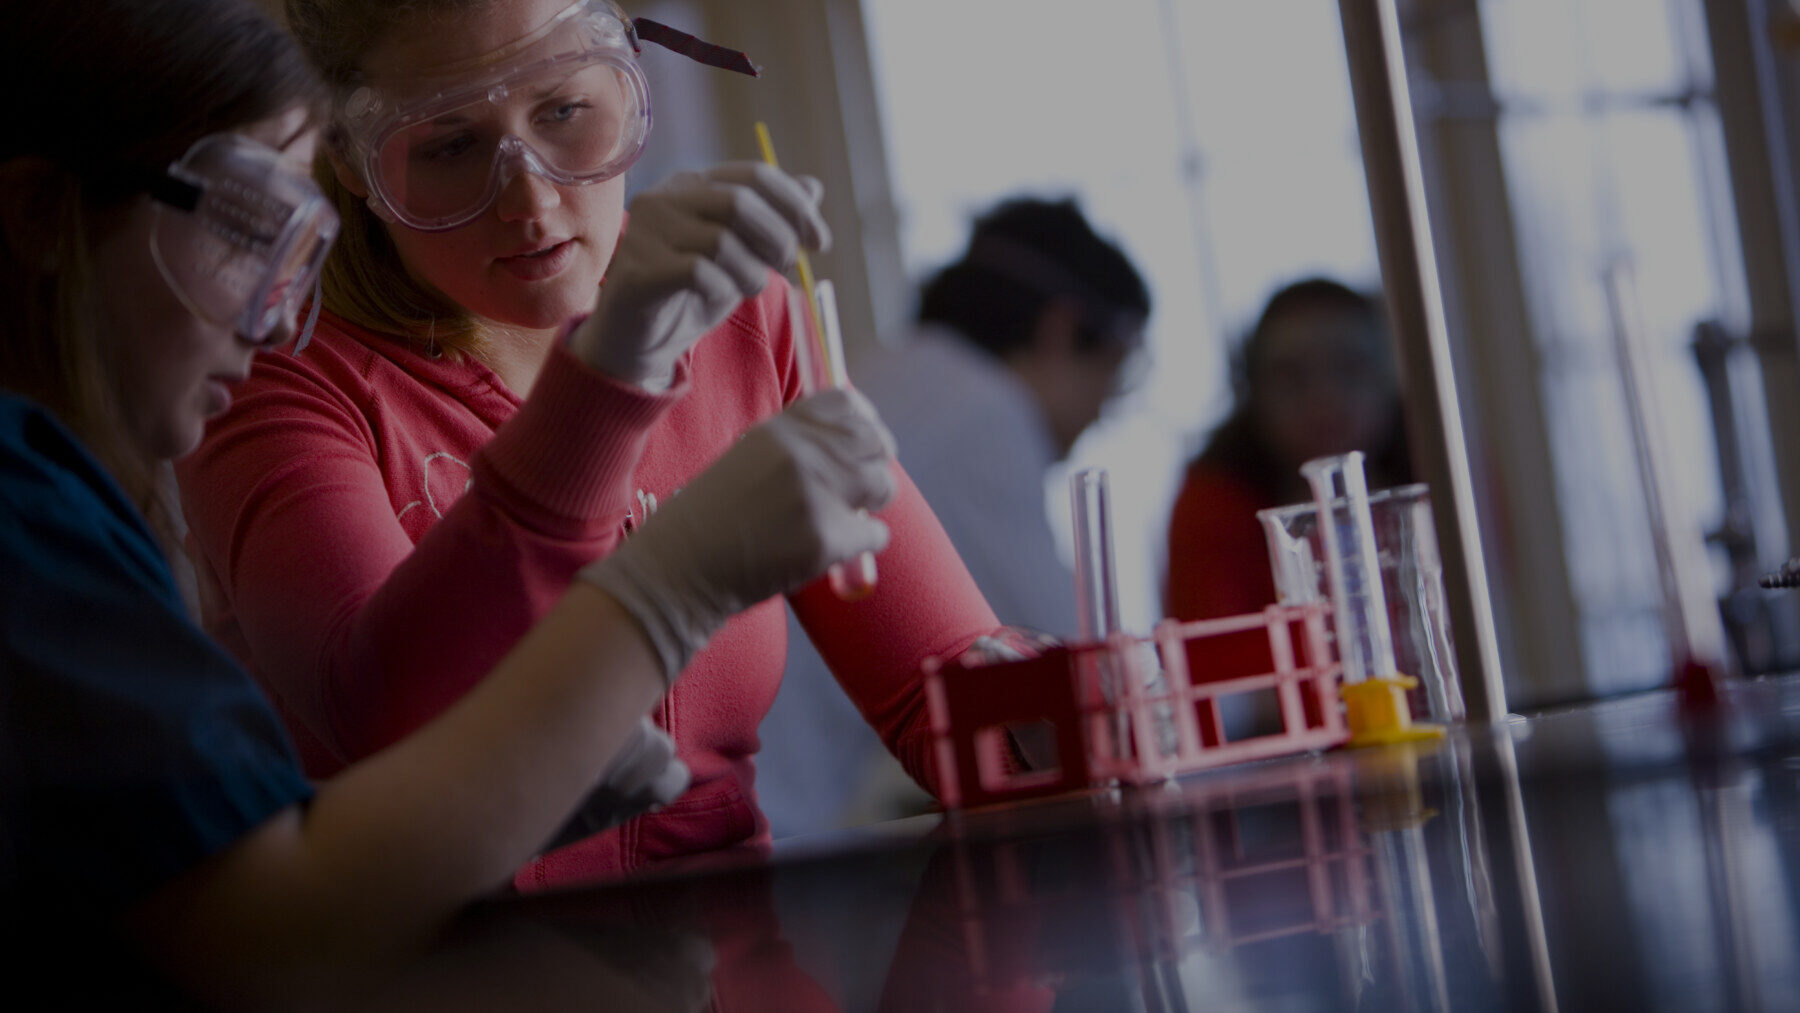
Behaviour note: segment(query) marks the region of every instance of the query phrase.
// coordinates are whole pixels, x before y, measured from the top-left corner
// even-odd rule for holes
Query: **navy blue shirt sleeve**
[[[280,721],[249,676],[187,617],[168,566],[146,524],[103,470],[56,421],[24,400],[0,394],[0,876],[8,899],[29,909],[47,905],[105,916],[134,902],[311,793]]]

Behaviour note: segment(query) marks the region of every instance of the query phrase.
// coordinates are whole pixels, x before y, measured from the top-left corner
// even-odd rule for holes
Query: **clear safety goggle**
[[[221,133],[202,138],[148,187],[158,205],[150,236],[151,255],[172,290],[190,311],[255,343],[267,343],[281,335],[280,324],[294,324],[301,301],[312,298],[312,309],[294,350],[305,347],[318,313],[320,269],[339,228],[339,218],[311,179],[286,167],[277,151],[236,133]]]
[[[359,158],[371,209],[380,217],[424,232],[459,228],[484,212],[518,173],[527,171],[564,185],[593,184],[622,174],[641,154],[652,122],[648,88],[635,56],[640,38],[659,43],[702,62],[756,74],[746,58],[645,19],[630,20],[608,0],[578,0],[531,34],[478,58],[435,69],[428,77],[356,87],[341,99],[337,116]]]

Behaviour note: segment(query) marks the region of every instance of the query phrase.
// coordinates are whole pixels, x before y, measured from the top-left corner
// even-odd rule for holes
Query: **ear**
[[[1231,386],[1234,405],[1245,405],[1251,398],[1253,394],[1247,356],[1248,346],[1247,342],[1239,342],[1227,347],[1229,379]]]
[[[325,154],[329,159],[334,173],[340,184],[360,199],[368,199],[368,189],[360,177],[341,156],[336,145],[324,145]]]
[[[1065,297],[1053,297],[1044,304],[1033,327],[1031,349],[1034,354],[1044,357],[1074,355],[1078,345],[1081,316],[1079,307],[1073,300]]]
[[[19,267],[47,272],[55,270],[58,245],[58,190],[65,174],[62,168],[41,156],[18,156],[0,163],[0,237],[19,260]]]

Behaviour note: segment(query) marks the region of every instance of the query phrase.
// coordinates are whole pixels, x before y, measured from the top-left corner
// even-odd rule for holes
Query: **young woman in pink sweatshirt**
[[[263,1008],[334,1008],[391,961],[427,945],[462,905],[505,884],[602,779],[630,788],[662,770],[654,752],[631,754],[632,731],[710,632],[740,606],[802,584],[832,562],[884,544],[882,525],[857,511],[881,506],[892,491],[888,437],[854,393],[833,391],[804,400],[753,430],[618,552],[584,569],[468,695],[407,737],[319,782],[309,780],[265,695],[187,616],[162,540],[171,519],[157,508],[157,463],[190,451],[259,352],[287,346],[338,218],[308,177],[324,92],[290,38],[256,8],[236,0],[87,0],[13,7],[0,34],[0,82],[22,102],[0,138],[0,902],[17,1003],[72,1008]],[[504,525],[530,525],[529,507],[480,476],[468,495],[492,499]]]
[[[625,205],[623,176],[649,130],[650,102],[634,50],[670,30],[628,18],[606,0],[413,1],[289,0],[288,23],[336,93],[318,178],[344,219],[344,235],[326,265],[318,328],[303,354],[263,360],[179,474],[209,625],[276,697],[312,772],[324,773],[384,746],[463,696],[553,603],[581,567],[608,555],[749,428],[801,397],[797,328],[778,269],[829,241],[816,182],[745,162],[675,177]],[[753,788],[758,725],[780,686],[787,638],[778,597],[743,611],[710,640],[652,716],[693,775],[689,791],[655,811],[598,834],[602,820],[571,825],[562,846],[520,870],[521,888],[631,871],[658,859],[768,840]],[[914,776],[930,787],[929,734],[918,665],[925,657],[958,650],[999,625],[916,489],[896,468],[897,497],[879,516],[892,531],[873,596],[849,603],[819,581],[789,599],[849,696]],[[688,47],[701,60],[732,62],[715,47]]]

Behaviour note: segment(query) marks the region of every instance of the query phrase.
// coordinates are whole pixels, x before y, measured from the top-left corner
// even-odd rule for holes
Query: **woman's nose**
[[[560,204],[560,192],[554,183],[528,168],[521,168],[503,186],[496,203],[497,211],[502,221],[524,221],[539,217]]]

